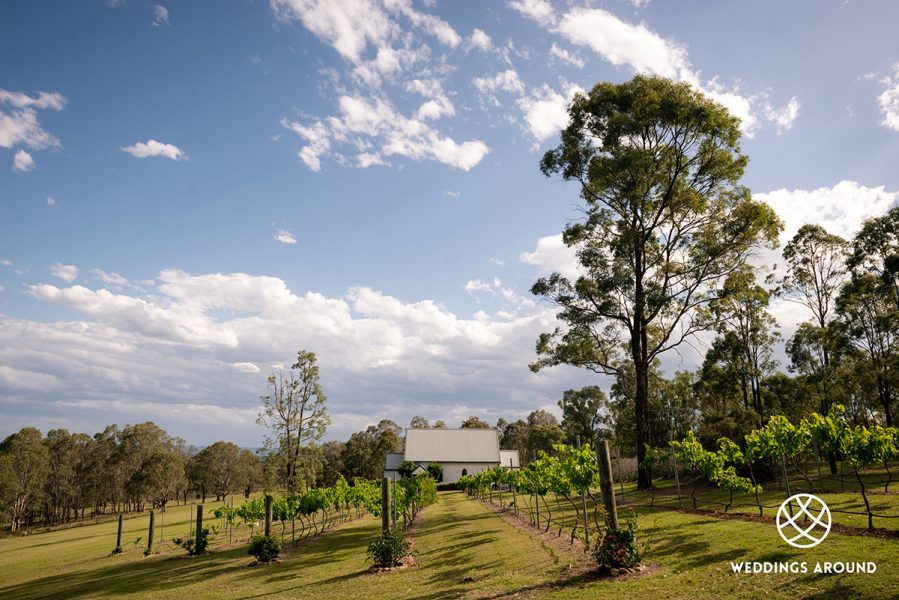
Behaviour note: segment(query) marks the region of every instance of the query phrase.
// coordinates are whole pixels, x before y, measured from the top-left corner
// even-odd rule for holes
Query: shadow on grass
[[[372,536],[372,526],[361,524],[326,533],[324,537],[312,540],[298,550],[285,562],[269,566],[249,568],[253,558],[247,556],[247,545],[217,550],[205,556],[192,558],[184,555],[142,558],[119,563],[115,557],[97,557],[97,563],[103,563],[101,567],[84,571],[54,575],[11,586],[0,587],[0,598],[42,599],[47,598],[68,598],[90,595],[95,596],[122,597],[134,593],[153,594],[204,582],[225,574],[239,572],[242,580],[259,579],[271,583],[299,578],[306,568],[333,562],[339,556],[364,548]],[[307,580],[303,586],[316,584]],[[327,538],[328,544],[319,543]]]

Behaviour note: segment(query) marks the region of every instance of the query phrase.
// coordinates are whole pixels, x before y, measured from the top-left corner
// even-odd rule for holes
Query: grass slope
[[[439,502],[424,512],[415,533],[416,566],[392,572],[370,573],[365,553],[367,542],[378,533],[379,522],[369,517],[348,523],[306,543],[279,564],[251,567],[244,540],[232,547],[218,543],[207,557],[187,558],[180,549],[166,547],[161,555],[145,558],[131,542],[139,535],[146,536],[146,516],[127,520],[126,552],[122,557],[107,556],[115,542],[115,522],[0,540],[0,598],[124,597],[129,598],[369,598],[431,599],[460,597],[483,598],[597,598],[663,597],[668,598],[773,597],[793,598],[858,597],[882,598],[899,597],[899,583],[894,576],[899,541],[831,534],[821,546],[803,552],[784,545],[771,525],[669,511],[646,511],[640,518],[640,541],[648,544],[647,560],[653,571],[636,577],[612,579],[566,576],[577,555],[544,543],[525,528],[519,529],[503,521],[487,507],[458,493],[441,493]],[[775,561],[876,560],[879,572],[871,575],[737,575],[730,573],[730,561]],[[188,507],[169,509],[165,536],[187,533]]]

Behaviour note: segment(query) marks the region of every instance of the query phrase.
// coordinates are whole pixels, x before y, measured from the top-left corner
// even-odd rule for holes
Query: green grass
[[[547,545],[529,529],[511,526],[478,501],[453,492],[440,494],[439,502],[423,513],[415,534],[416,565],[398,571],[371,573],[365,555],[366,545],[378,532],[379,522],[371,517],[349,522],[307,542],[278,564],[253,567],[246,553],[246,531],[241,532],[242,541],[230,548],[220,533],[207,556],[188,559],[180,549],[163,542],[161,554],[144,559],[141,548],[130,543],[139,535],[146,539],[146,515],[126,520],[125,555],[108,556],[115,543],[115,522],[79,526],[51,532],[0,540],[0,598],[241,598],[453,598],[548,597],[552,598],[643,597],[693,598],[740,597],[899,597],[899,581],[895,578],[899,541],[834,534],[812,550],[795,550],[781,541],[772,525],[660,510],[645,510],[640,517],[639,541],[647,545],[648,573],[628,579],[597,579],[591,576],[571,577],[566,568],[579,557],[566,546]],[[870,575],[735,575],[730,572],[729,561],[839,560],[872,560],[878,562],[878,572]],[[166,512],[166,536],[187,534],[188,507],[174,507]]]

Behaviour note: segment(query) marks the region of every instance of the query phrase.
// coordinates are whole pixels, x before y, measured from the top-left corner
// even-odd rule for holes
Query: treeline
[[[171,436],[151,422],[121,427],[112,424],[93,436],[56,429],[49,431],[44,438],[36,428],[25,428],[5,439],[0,445],[0,512],[12,531],[37,523],[49,525],[96,517],[101,514],[144,510],[145,506],[163,507],[170,501],[187,502],[191,492],[204,501],[208,494],[219,498],[235,493],[249,494],[261,488],[263,467],[259,456],[230,442],[217,442],[199,451],[182,439]]]

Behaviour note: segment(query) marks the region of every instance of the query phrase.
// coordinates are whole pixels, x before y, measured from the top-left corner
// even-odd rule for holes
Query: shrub
[[[208,528],[204,528],[199,531],[199,535],[185,539],[179,538],[173,539],[173,542],[187,551],[189,555],[200,555],[204,553],[208,547],[209,541],[208,543],[209,530]]]
[[[259,562],[270,562],[279,555],[282,548],[282,544],[276,536],[271,535],[267,536],[263,535],[252,538],[247,554],[253,555]]]
[[[369,544],[367,552],[368,557],[373,561],[376,567],[390,567],[399,565],[402,559],[410,554],[411,545],[405,538],[405,534],[399,527],[390,532],[383,533]]]
[[[416,463],[407,460],[401,463],[397,470],[399,475],[403,478],[411,477],[417,467]]]
[[[635,532],[637,528],[636,515],[631,515],[627,520],[624,528],[606,530],[594,548],[593,554],[599,568],[625,568],[637,565],[641,559],[641,555],[636,545]]]
[[[427,468],[428,472],[435,482],[442,482],[443,478],[443,470],[442,466],[438,463],[430,463]]]

